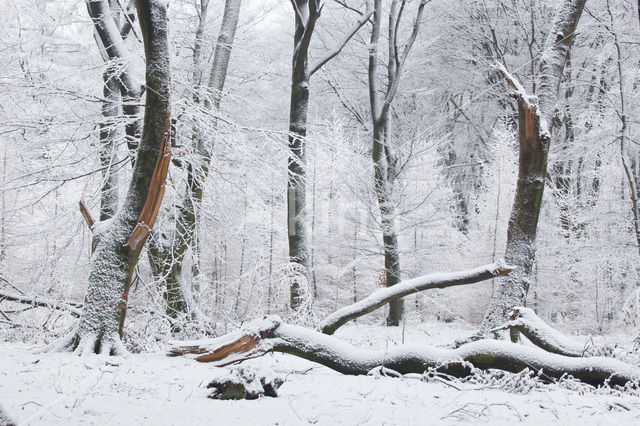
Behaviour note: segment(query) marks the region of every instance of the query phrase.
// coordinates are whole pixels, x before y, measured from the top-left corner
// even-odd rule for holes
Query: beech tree
[[[535,261],[537,228],[547,173],[547,160],[556,106],[557,92],[578,23],[587,0],[565,0],[558,9],[554,24],[549,33],[541,57],[538,76],[537,97],[530,96],[519,82],[501,64],[497,67],[513,90],[518,106],[519,150],[519,169],[515,195],[507,232],[507,244],[505,252],[505,261],[517,268],[508,278],[502,280],[494,292],[480,330],[485,333],[503,323],[514,306],[524,306],[530,285],[532,267]]]
[[[309,63],[309,50],[312,37],[324,4],[322,0],[291,0],[295,15],[294,47],[292,61],[289,125],[289,143],[290,155],[288,163],[287,198],[287,208],[288,244],[290,261],[296,265],[297,278],[292,281],[290,291],[290,308],[297,309],[300,304],[300,278],[309,283],[309,251],[307,238],[306,185],[306,148],[307,120],[309,100],[309,83],[312,75],[338,54],[353,36],[369,19],[372,13],[369,0],[367,0],[367,9],[348,31],[335,47],[313,64]]]
[[[197,227],[203,195],[204,185],[208,175],[211,161],[214,136],[204,133],[196,121],[193,131],[192,142],[196,160],[186,162],[186,184],[182,192],[173,229],[166,244],[158,241],[151,245],[151,254],[150,258],[155,275],[159,278],[164,288],[164,296],[167,314],[172,317],[186,314],[191,310],[199,311],[193,304],[193,298],[189,295],[198,291],[197,285],[190,290],[182,275],[187,249],[192,248],[193,283],[198,283],[199,263],[199,245],[197,235]],[[214,132],[217,127],[216,118],[210,114],[219,110],[222,99],[225,82],[241,8],[241,0],[226,0],[223,15],[207,85],[203,91],[200,86],[204,74],[201,67],[202,45],[209,4],[209,0],[200,0],[199,24],[197,29],[193,52],[194,69],[193,74],[194,91],[193,100],[196,107],[202,108],[212,122],[208,129]]]
[[[389,35],[386,90],[380,100],[378,85],[378,50],[380,34],[382,28],[381,21],[383,12],[381,0],[376,0],[374,4],[373,22],[369,50],[368,77],[370,106],[373,135],[372,156],[374,164],[374,177],[375,191],[379,207],[384,247],[384,269],[386,286],[390,287],[401,281],[400,256],[396,224],[396,213],[394,187],[398,172],[398,160],[394,152],[392,137],[392,123],[390,117],[391,105],[397,93],[400,80],[407,58],[419,31],[424,9],[428,1],[421,0],[413,23],[412,32],[401,51],[398,30],[406,4],[405,0],[399,1],[393,0],[390,7],[388,27]],[[404,316],[404,306],[402,298],[389,302],[389,314],[387,318],[387,325],[397,326]]]
[[[134,169],[125,199],[113,218],[97,225],[96,231],[100,238],[92,257],[83,309],[77,329],[57,343],[56,347],[71,350],[81,354],[92,353],[118,354],[125,351],[121,338],[127,306],[128,294],[136,264],[145,241],[154,223],[164,192],[164,183],[170,161],[169,134],[170,112],[169,104],[170,88],[170,74],[167,35],[166,2],[154,0],[136,0],[136,6],[144,43],[146,63],[146,97],[143,132],[137,151]],[[89,10],[99,9],[94,20],[104,33],[114,39],[116,34],[107,0],[88,0]],[[102,42],[104,46],[110,46],[109,39],[105,38]]]
[[[140,135],[139,100],[142,91],[134,82],[134,78],[131,74],[131,67],[126,56],[124,41],[132,32],[135,19],[135,5],[132,0],[124,11],[114,2],[87,2],[88,13],[94,22],[96,44],[106,65],[103,75],[103,92],[102,115],[103,120],[100,124],[100,147],[99,154],[103,177],[99,220],[104,221],[114,216],[118,207],[118,183],[115,163],[117,148],[118,129],[120,122],[117,118],[121,109],[125,116],[125,138],[130,152],[134,152]],[[88,210],[82,204],[83,214],[88,214]]]

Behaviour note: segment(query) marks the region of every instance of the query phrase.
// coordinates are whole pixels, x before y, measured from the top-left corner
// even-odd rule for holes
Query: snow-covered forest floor
[[[79,357],[65,353],[41,353],[36,345],[10,342],[4,337],[0,347],[0,406],[18,424],[154,424],[226,424],[230,425],[369,424],[511,424],[516,423],[559,424],[638,424],[640,420],[640,399],[637,391],[622,393],[608,389],[598,389],[569,380],[556,384],[545,384],[524,374],[478,375],[469,380],[447,381],[439,377],[427,379],[418,375],[397,378],[376,376],[345,376],[326,368],[289,355],[273,354],[242,363],[245,368],[268,371],[285,379],[277,398],[264,397],[257,400],[223,401],[209,399],[208,382],[231,367],[217,368],[185,357],[169,358],[161,350],[150,353],[132,354],[126,358],[98,356]],[[402,329],[356,324],[342,328],[336,335],[362,348],[388,348],[402,343]],[[446,345],[461,337],[467,336],[472,332],[461,325],[431,322],[405,327],[405,343]],[[614,339],[619,345],[630,345],[633,337],[621,335]]]

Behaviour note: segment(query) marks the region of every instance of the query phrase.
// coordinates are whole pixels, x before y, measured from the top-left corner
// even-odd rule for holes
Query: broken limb
[[[567,375],[592,385],[612,384],[617,385],[640,381],[640,368],[613,359],[600,357],[584,358],[573,358],[550,353],[535,347],[528,347],[504,341],[484,340],[473,342],[456,349],[448,349],[430,346],[405,345],[388,350],[367,350],[359,349],[337,338],[297,326],[282,323],[281,319],[274,315],[250,323],[241,331],[207,341],[195,341],[173,345],[168,354],[174,356],[189,353],[199,354],[196,360],[203,362],[213,362],[218,366],[228,365],[271,352],[288,353],[321,364],[344,374],[355,375],[364,375],[373,369],[382,366],[402,374],[415,373],[421,374],[430,368],[437,368],[439,372],[457,377],[469,376],[473,368],[502,370],[516,373],[528,368],[535,371],[542,371],[541,376],[548,379],[558,379]]]
[[[417,277],[377,291],[361,301],[343,308],[328,316],[320,326],[323,333],[331,335],[340,327],[350,321],[373,311],[392,301],[420,291],[439,288],[470,284],[500,276],[506,276],[514,269],[503,262],[497,262],[465,271],[448,273],[436,273]]]
[[[66,303],[60,303],[54,300],[35,297],[29,297],[21,295],[11,294],[0,290],[0,302],[5,301],[5,300],[30,305],[36,307],[45,307],[59,310],[67,312],[77,317],[81,315],[82,304],[72,303],[74,302]]]
[[[588,348],[588,344],[578,342],[564,335],[547,324],[535,314],[533,310],[523,307],[515,307],[512,312],[508,322],[502,326],[495,328],[491,332],[508,329],[522,334],[535,345],[549,352],[571,357],[579,357],[584,356]]]

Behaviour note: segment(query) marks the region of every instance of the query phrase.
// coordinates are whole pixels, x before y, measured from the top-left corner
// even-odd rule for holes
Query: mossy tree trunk
[[[83,309],[79,324],[75,332],[60,342],[60,346],[82,353],[97,353],[116,354],[124,351],[121,340],[129,290],[134,270],[148,230],[153,224],[163,193],[162,189],[169,155],[167,150],[169,113],[170,75],[167,30],[166,3],[153,0],[137,0],[136,5],[144,42],[146,65],[146,83],[147,89],[143,133],[137,151],[135,165],[128,190],[123,203],[100,239],[92,257]],[[104,13],[99,16],[105,29],[110,27],[110,15]],[[105,0],[100,2],[105,12],[109,9]]]

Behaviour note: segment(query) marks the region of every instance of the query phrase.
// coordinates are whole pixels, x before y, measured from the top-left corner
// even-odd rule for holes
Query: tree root
[[[106,335],[87,334],[80,336],[76,330],[59,339],[43,349],[46,352],[72,352],[76,355],[81,356],[86,356],[94,354],[114,356],[127,356],[129,353],[124,346],[120,337],[117,333]]]

